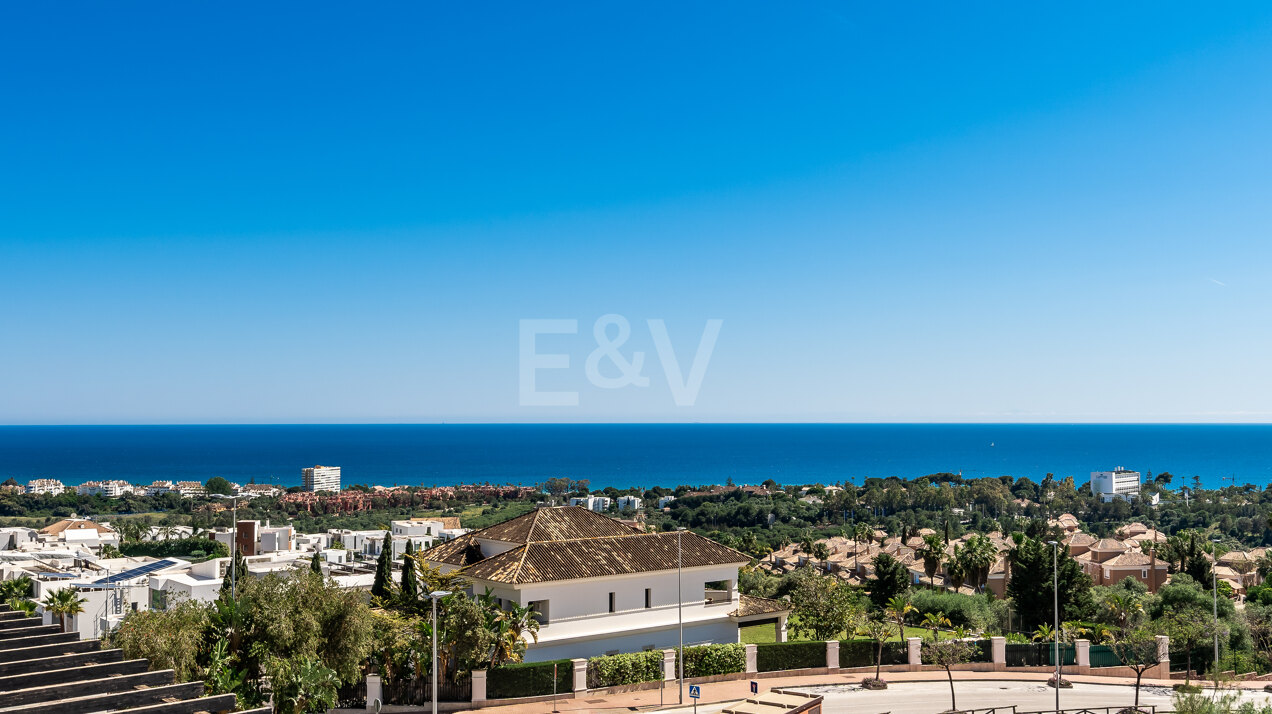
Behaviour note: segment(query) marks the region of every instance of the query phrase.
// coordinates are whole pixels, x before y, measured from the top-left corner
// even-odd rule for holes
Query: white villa
[[[678,642],[678,604],[683,610],[685,645],[739,642],[739,625],[775,620],[779,639],[784,640],[788,607],[781,602],[742,595],[737,591],[738,568],[751,562],[748,556],[690,532],[643,533],[581,506],[544,508],[439,545],[425,553],[425,559],[445,572],[460,570],[469,579],[472,592],[484,592],[488,587],[501,603],[533,607],[541,623],[537,642],[529,643],[525,661],[540,661],[674,647]]]

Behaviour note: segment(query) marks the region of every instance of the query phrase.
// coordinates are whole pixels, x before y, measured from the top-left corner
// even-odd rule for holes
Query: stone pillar
[[[994,671],[1002,671],[1006,669],[1006,642],[1005,637],[1001,636],[991,637],[991,660]]]
[[[1150,675],[1155,678],[1166,679],[1170,679],[1169,641],[1169,637],[1162,635],[1156,637],[1158,660],[1159,663],[1154,674]]]
[[[826,668],[836,671],[839,667],[839,642],[835,640],[826,641]]]
[[[1090,644],[1089,640],[1083,639],[1077,639],[1075,642],[1075,665],[1080,668],[1090,668]]]
[[[913,637],[906,640],[907,646],[908,660],[910,671],[919,671],[921,667],[921,638]]]
[[[744,644],[745,652],[745,673],[751,674],[758,672],[757,661],[757,644]]]
[[[677,678],[676,653],[676,649],[666,649],[662,651],[663,653],[663,677],[664,681],[672,681]]]
[[[776,642],[787,642],[787,615],[780,615],[776,630]]]
[[[487,673],[486,670],[473,670],[471,673],[472,678],[471,683],[471,702],[482,702],[486,700],[486,677]]]
[[[383,697],[381,683],[381,677],[377,674],[368,674],[366,678],[366,709],[369,711],[375,711],[380,708],[376,705],[382,702]]]
[[[573,685],[574,697],[578,698],[584,695],[587,689],[587,659],[571,659],[573,670]]]

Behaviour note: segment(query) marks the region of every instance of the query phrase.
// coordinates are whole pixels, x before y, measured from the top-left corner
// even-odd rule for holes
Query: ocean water
[[[276,425],[226,426],[90,426],[0,427],[0,479],[58,478],[69,485],[97,479],[122,479],[139,484],[164,479],[205,481],[216,474],[234,481],[299,485],[301,467],[317,464],[342,466],[344,484],[421,485],[485,482],[533,484],[555,475],[590,480],[594,487],[725,483],[758,483],[771,477],[781,483],[834,482],[895,475],[907,478],[946,470],[976,477],[1008,474],[1040,480],[1046,473],[1086,480],[1090,472],[1121,466],[1155,474],[1167,470],[1176,476],[1175,487],[1197,474],[1207,486],[1223,486],[1225,477],[1262,486],[1272,481],[1272,425],[1180,425],[674,424],[598,425]]]

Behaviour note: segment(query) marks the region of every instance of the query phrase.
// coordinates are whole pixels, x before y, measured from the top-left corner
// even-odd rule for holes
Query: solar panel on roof
[[[177,561],[165,559],[140,566],[94,581],[93,584],[107,584],[116,583],[140,577],[153,572],[177,565]]]

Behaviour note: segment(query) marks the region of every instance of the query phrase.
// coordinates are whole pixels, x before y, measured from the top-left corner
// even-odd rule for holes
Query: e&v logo
[[[645,366],[645,353],[639,350],[626,355],[621,349],[631,336],[631,325],[623,315],[607,314],[597,319],[591,330],[597,347],[591,351],[584,363],[584,371],[590,383],[602,389],[616,389],[632,386],[641,388],[650,386],[649,377],[642,372]],[[571,319],[525,319],[520,321],[519,378],[519,403],[523,406],[578,406],[579,396],[577,391],[539,391],[535,385],[538,370],[570,368],[570,355],[560,353],[539,353],[536,348],[536,336],[550,334],[578,334],[578,321]],[[664,322],[660,319],[646,319],[646,323],[676,406],[694,406],[723,321],[719,319],[708,319],[686,379],[683,375]],[[608,364],[603,374],[602,363]],[[617,328],[613,335],[611,328]]]

